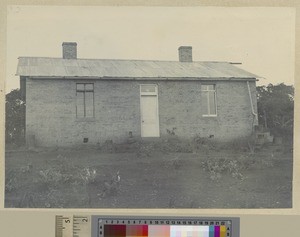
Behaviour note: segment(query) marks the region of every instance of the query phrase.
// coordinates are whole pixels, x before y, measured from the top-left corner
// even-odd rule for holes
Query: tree
[[[269,128],[273,135],[282,136],[293,136],[294,108],[294,86],[288,86],[283,83],[276,85],[270,84],[266,86],[261,86],[257,87],[257,94],[258,116],[259,124],[263,124],[265,127]]]
[[[21,94],[19,89],[15,89],[6,95],[6,105],[5,110],[6,114],[5,129],[6,127],[5,133],[6,143],[13,143],[19,145],[24,142],[25,126],[25,106],[26,108],[25,102],[22,98]]]

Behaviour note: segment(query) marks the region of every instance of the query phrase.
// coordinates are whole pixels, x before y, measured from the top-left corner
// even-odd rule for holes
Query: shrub
[[[210,179],[213,180],[217,181],[221,178],[224,173],[228,173],[229,174],[234,178],[242,180],[245,178],[241,172],[242,168],[241,163],[236,160],[232,160],[226,159],[220,158],[222,159],[214,159],[212,160],[210,159],[202,162],[202,166],[203,170],[208,171],[210,175]]]
[[[45,170],[40,170],[39,173],[39,177],[41,182],[45,184],[50,184],[57,183],[63,180],[63,175],[59,172],[61,171],[54,169],[56,168],[49,168]]]
[[[5,142],[8,143],[12,143],[18,145],[23,145],[25,142],[25,106],[26,108],[25,102],[22,97],[21,93],[19,89],[15,89],[6,95],[5,114],[6,119],[5,120]]]
[[[46,186],[50,186],[54,187],[63,183],[68,183],[71,185],[84,184],[84,185],[88,184],[95,183],[98,175],[96,168],[87,167],[81,168],[74,166],[71,160],[58,154],[59,166],[53,166],[47,169],[41,170],[38,173],[40,183]]]
[[[97,176],[97,172],[96,169],[87,167],[82,170],[81,169],[80,176],[84,183],[88,184],[93,183],[97,182],[96,181]]]

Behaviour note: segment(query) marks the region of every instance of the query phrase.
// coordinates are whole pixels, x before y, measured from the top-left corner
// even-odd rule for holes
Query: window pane
[[[201,90],[208,91],[209,90],[210,91],[215,90],[215,85],[201,85]]]
[[[77,97],[76,95],[77,102],[76,106],[77,105],[76,109],[77,107],[77,117],[84,117],[84,93],[82,92],[77,92]]]
[[[208,86],[206,85],[201,85],[201,90],[207,90],[208,88]]]
[[[84,84],[76,84],[77,88],[77,91],[84,91]]]
[[[216,109],[215,96],[215,92],[209,92],[209,101],[210,111],[210,115],[215,115],[216,113]]]
[[[93,97],[93,92],[86,92],[85,95],[85,99],[86,113],[86,117],[93,117],[94,115],[93,110],[94,112],[93,106],[94,108]]]
[[[93,91],[93,84],[85,84],[85,90],[88,91]]]
[[[208,115],[208,103],[207,96],[207,92],[203,92],[201,93],[202,103],[202,111],[204,112],[201,112],[205,115]]]
[[[142,85],[141,88],[141,92],[155,92],[156,86],[154,85]]]
[[[207,89],[210,90],[214,90],[214,85],[207,85]]]

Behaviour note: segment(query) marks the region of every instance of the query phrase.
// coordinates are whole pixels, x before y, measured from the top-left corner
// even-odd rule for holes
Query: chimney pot
[[[182,62],[190,62],[194,61],[192,59],[192,47],[190,46],[181,46],[178,48],[179,54],[179,61]]]
[[[62,46],[63,50],[63,59],[77,59],[77,43],[75,42],[63,42]]]

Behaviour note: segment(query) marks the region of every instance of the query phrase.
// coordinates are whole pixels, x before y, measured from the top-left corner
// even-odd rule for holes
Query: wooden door
[[[159,124],[158,107],[158,103],[157,86],[155,85],[141,85],[141,94],[140,98],[141,110],[141,136],[144,137],[159,137]]]

